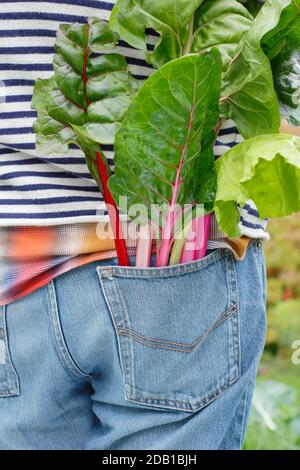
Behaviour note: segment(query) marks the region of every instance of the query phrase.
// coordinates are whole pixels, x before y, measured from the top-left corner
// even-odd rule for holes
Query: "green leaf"
[[[294,125],[300,125],[300,47],[296,50],[294,50],[289,54],[284,57],[282,57],[277,66],[274,66],[274,77],[275,87],[280,103],[281,115],[289,120],[288,121]]]
[[[235,0],[214,0],[203,2],[203,0],[169,0],[162,3],[157,0],[152,1],[130,0],[118,0],[112,12],[109,25],[126,41],[133,46],[144,51],[146,59],[155,66],[159,67],[169,61],[189,53],[201,53],[217,46],[221,53],[224,66],[230,61],[241,38],[250,27],[253,19],[248,10]],[[152,28],[158,33],[160,37],[153,51],[148,51],[146,46],[147,28]]]
[[[193,25],[193,16],[198,7],[202,4],[204,0],[162,0],[118,0],[112,11],[109,23],[111,28],[119,33],[120,37],[135,48],[143,50],[145,53],[146,60],[158,68],[165,63],[183,55],[185,47],[189,40],[190,36],[190,29]],[[145,30],[152,27],[160,36],[159,40],[153,51],[147,51],[147,36]]]
[[[249,29],[253,22],[253,17],[244,6],[235,0],[211,0],[202,4],[195,14],[194,26],[194,30],[191,43],[191,52],[200,53],[212,47],[217,47],[221,54],[223,65],[225,68],[236,53],[237,46],[244,35]]]
[[[288,6],[283,10],[279,21],[275,28],[269,31],[262,39],[262,46],[266,54],[270,60],[274,59],[279,54],[283,54],[288,53],[299,47],[300,43],[300,0],[292,0]]]
[[[237,226],[238,218],[237,204],[242,206],[249,199],[254,201],[262,218],[271,218],[287,216],[300,210],[300,137],[283,134],[276,135],[262,135],[248,140],[236,146],[224,154],[216,163],[218,187],[215,203],[215,213],[221,228],[230,236],[236,236],[240,233]]]
[[[289,4],[291,0],[267,0],[254,21],[252,26],[242,39],[236,54],[223,78],[222,94],[223,98],[223,115],[231,117],[236,123],[239,131],[246,139],[264,133],[273,133],[278,132],[280,121],[278,102],[274,88],[272,72],[269,61],[262,49],[261,44],[262,39],[269,31],[274,29],[279,21],[281,13]]]
[[[258,0],[245,0],[247,1],[242,1],[242,2],[249,11],[255,18],[263,5],[263,3]]]
[[[212,148],[215,137],[214,129],[217,123],[219,115],[218,103],[219,99],[221,70],[222,66],[218,50],[214,49],[210,52],[200,55],[194,54],[174,60],[163,66],[147,80],[130,106],[127,114],[116,136],[115,145],[115,175],[109,180],[109,187],[116,200],[121,196],[128,196],[128,205],[144,203],[148,208],[152,204],[168,204],[172,197],[176,176],[180,173],[180,187],[176,203],[181,205],[195,202],[204,203],[211,209],[213,205],[216,187],[213,152]]]
[[[283,10],[278,26],[264,36],[262,43],[264,50],[268,56],[272,60],[271,64],[274,76],[275,87],[280,103],[280,114],[284,117],[293,125],[300,125],[300,0],[294,0],[288,7]]]
[[[54,76],[48,79],[36,81],[32,103],[32,107],[37,111],[38,117],[34,125],[34,129],[36,133],[37,152],[43,154],[68,151],[69,143],[75,143],[85,151],[88,166],[93,177],[99,182],[98,172],[96,166],[96,162],[84,142],[89,142],[91,148],[96,149],[102,144],[112,144],[118,127],[124,116],[132,99],[136,94],[139,88],[138,82],[127,71],[126,59],[112,50],[118,38],[116,33],[112,32],[106,23],[96,19],[91,19],[88,24],[62,24],[58,31],[55,46],[56,53],[53,60]]]
[[[32,100],[32,108],[38,111],[38,118],[34,124],[34,128],[36,135],[36,146],[39,154],[43,154],[56,153],[60,151],[64,153],[68,151],[69,144],[74,137],[74,133],[71,127],[67,126],[63,123],[51,117],[48,111],[48,103],[52,102],[52,96],[55,96],[59,91],[55,78],[54,76],[49,79],[38,79],[35,84],[34,92]]]

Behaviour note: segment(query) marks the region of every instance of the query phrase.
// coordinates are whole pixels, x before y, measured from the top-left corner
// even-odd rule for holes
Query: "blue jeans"
[[[236,262],[229,250],[215,250],[202,260],[178,266],[155,269],[119,268],[116,260],[94,262],[60,276],[46,286],[19,300],[0,309],[0,449],[140,449],[151,450],[238,449],[242,446],[257,370],[265,339],[265,298],[266,284],[264,257],[260,243],[253,241],[243,262]]]

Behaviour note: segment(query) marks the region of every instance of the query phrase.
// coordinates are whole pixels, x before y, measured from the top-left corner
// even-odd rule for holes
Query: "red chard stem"
[[[100,152],[96,152],[97,160],[97,164],[102,184],[103,195],[107,208],[114,236],[115,241],[115,245],[120,266],[129,266],[130,264],[128,256],[126,244],[123,235],[118,209],[109,189],[107,184],[108,180],[107,170]]]

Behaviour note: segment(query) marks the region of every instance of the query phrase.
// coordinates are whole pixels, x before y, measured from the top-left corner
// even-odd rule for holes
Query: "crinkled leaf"
[[[279,21],[275,28],[269,31],[262,39],[262,46],[270,61],[280,54],[290,52],[300,45],[300,0],[292,0],[288,6],[283,10]]]
[[[152,64],[157,67],[171,60],[183,55],[184,49],[189,39],[190,30],[190,26],[193,22],[193,16],[198,7],[202,4],[204,0],[162,0],[118,0],[112,11],[109,23],[112,29],[118,32],[121,38],[133,46],[144,51],[146,59]],[[147,36],[146,31],[149,27],[154,30],[161,36],[153,51],[147,51]]]
[[[106,23],[96,19],[91,19],[88,24],[62,24],[58,31],[55,46],[56,53],[53,60],[54,76],[48,79],[36,81],[32,105],[39,115],[34,127],[36,133],[37,151],[42,154],[67,151],[69,144],[73,142],[82,147],[84,141],[90,141],[91,148],[96,148],[93,142],[99,144],[112,144],[118,127],[124,116],[133,97],[137,92],[139,88],[138,82],[127,72],[127,66],[125,58],[111,50],[118,38],[116,33],[112,32]],[[99,181],[95,157],[91,158],[91,153],[84,145],[88,166],[93,177]]]
[[[38,118],[34,125],[34,129],[36,133],[36,144],[38,151],[42,154],[57,153],[58,151],[67,152],[70,142],[74,137],[74,133],[71,127],[67,126],[63,123],[51,117],[48,111],[48,103],[52,101],[52,96],[59,91],[55,78],[54,76],[49,79],[37,79],[32,100],[32,107],[38,111]]]
[[[249,199],[253,200],[257,207],[261,217],[266,218],[284,217],[300,210],[300,137],[283,134],[274,135],[270,134],[252,138],[236,146],[224,154],[216,163],[218,186],[215,204],[215,212],[221,228],[230,236],[236,236],[240,233],[237,226],[238,218],[237,204],[242,206]]]
[[[264,49],[270,60],[272,58],[271,64],[274,76],[275,87],[279,99],[281,115],[287,119],[292,125],[300,125],[300,29],[300,0],[294,0],[282,13],[280,20],[277,26],[264,37],[262,43]]]
[[[232,57],[239,41],[252,23],[252,15],[236,0],[212,0],[203,2],[203,0],[170,0],[162,2],[156,0],[152,1],[132,0],[118,0],[113,10],[110,20],[111,27],[117,31],[123,39],[133,46],[145,51],[146,59],[155,66],[158,67],[171,60],[189,53],[201,53],[213,47],[217,47],[221,53],[224,66]],[[149,51],[146,46],[147,36],[147,27],[155,30],[160,36],[153,51]]]
[[[295,109],[287,105],[280,102],[280,112],[282,117],[286,119],[291,125],[296,126],[300,126],[300,106]]]
[[[254,21],[252,26],[242,39],[235,56],[223,78],[222,94],[224,102],[222,111],[224,115],[232,118],[236,123],[239,131],[246,138],[265,133],[277,132],[280,124],[280,119],[278,103],[273,81],[272,72],[269,61],[262,49],[261,44],[262,39],[269,31],[274,29],[278,23],[282,12],[290,3],[291,0],[267,0]]]
[[[200,55],[194,54],[174,60],[163,66],[147,80],[130,106],[127,114],[116,136],[115,145],[115,175],[110,179],[109,186],[116,200],[121,196],[127,196],[129,205],[142,202],[148,207],[152,204],[161,204],[170,202],[176,177],[182,160],[183,164],[180,174],[181,183],[177,200],[178,204],[198,202],[205,203],[208,208],[212,208],[215,195],[216,183],[212,145],[215,138],[214,130],[219,116],[218,104],[220,91],[221,61],[218,51],[214,48],[211,52]]]
[[[253,22],[253,17],[244,6],[235,0],[211,0],[203,3],[197,11],[195,15],[194,26],[194,30],[191,43],[191,52],[200,53],[212,47],[217,47],[220,51],[224,67],[226,67],[236,52],[237,46],[241,39],[251,26]]]
[[[281,60],[277,62],[273,69],[275,87],[280,103],[280,107],[281,115],[287,119],[292,125],[300,125],[300,45],[297,50],[293,50],[291,53],[287,54],[283,58],[281,55]]]

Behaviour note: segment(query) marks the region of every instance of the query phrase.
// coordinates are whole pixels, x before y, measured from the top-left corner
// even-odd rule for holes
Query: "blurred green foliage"
[[[270,222],[269,229],[271,240],[265,244],[268,278],[268,297],[267,312],[268,328],[266,346],[260,367],[245,443],[245,449],[268,450],[300,450],[300,365],[292,364],[292,343],[296,340],[300,340],[300,214],[287,218]]]
[[[300,339],[300,213],[295,216],[270,222],[269,230],[271,235],[271,239],[265,246],[266,257],[267,261],[268,283],[268,328],[266,350],[285,357],[290,358],[291,352],[291,344],[296,339]]]
[[[273,381],[266,380],[258,383],[257,384],[253,399],[252,410],[250,417],[246,442],[245,449],[250,450],[256,449],[261,450],[279,449],[292,450],[296,450],[300,449],[300,409],[297,403],[297,394],[296,389],[287,385]]]

